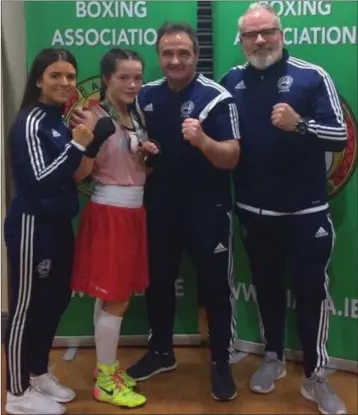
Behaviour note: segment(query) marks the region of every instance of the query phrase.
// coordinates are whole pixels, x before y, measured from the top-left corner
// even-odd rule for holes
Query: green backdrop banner
[[[78,75],[79,83],[77,92],[67,108],[67,115],[75,107],[89,101],[97,101],[99,97],[99,64],[101,56],[112,47],[132,48],[142,55],[145,61],[145,81],[150,81],[162,76],[158,63],[155,49],[156,31],[165,19],[180,20],[186,21],[196,27],[197,21],[197,1],[192,1],[41,1],[25,1],[27,68],[37,53],[44,47],[65,47],[73,53],[78,61],[79,71]],[[198,338],[196,283],[192,270],[187,260],[184,260],[181,275],[176,285],[177,311],[175,326],[175,334],[179,342],[191,342]],[[86,297],[75,296],[63,317],[57,333],[57,344],[79,345],[90,343],[93,335],[92,317],[93,313],[93,300]],[[140,295],[134,297],[124,320],[122,332],[123,336],[147,336],[148,332],[147,317],[144,296]],[[88,189],[81,187],[79,193],[82,207],[88,200]],[[76,228],[78,219],[77,217],[74,224]]]
[[[336,231],[337,240],[329,272],[330,280],[330,304],[331,316],[330,320],[329,353],[331,357],[352,361],[358,361],[358,238],[358,174],[356,169],[357,145],[357,126],[354,118],[358,113],[357,64],[357,26],[358,4],[353,1],[269,1],[280,16],[284,30],[285,45],[292,55],[324,67],[331,75],[341,96],[349,133],[349,139],[345,151],[340,154],[326,153],[328,185],[331,197],[331,209]],[[213,5],[214,60],[214,75],[217,80],[232,67],[244,63],[245,59],[241,53],[237,30],[237,20],[249,6],[250,2],[215,1]],[[238,235],[237,236],[236,258],[238,331],[240,343],[252,342],[257,344],[261,342],[255,298],[255,291],[252,285],[248,262]],[[287,297],[288,315],[288,324],[286,344],[288,349],[300,350],[294,315],[294,300],[288,285]],[[353,367],[347,363],[344,367]]]
[[[296,1],[274,1],[270,2],[280,14],[284,28],[286,45],[291,53],[298,57],[322,66],[331,74],[340,93],[349,130],[349,139],[345,151],[340,154],[327,154],[327,176],[331,199],[331,207],[337,235],[337,241],[330,269],[330,307],[332,315],[330,322],[329,352],[331,356],[348,361],[358,361],[358,338],[357,329],[358,307],[358,266],[357,262],[358,242],[357,238],[358,224],[358,174],[355,168],[357,152],[357,127],[354,118],[358,114],[357,79],[357,32],[356,19],[358,7],[356,2],[346,1],[333,2],[300,0]],[[112,46],[131,47],[141,53],[146,62],[145,79],[149,81],[161,76],[154,47],[157,27],[166,19],[184,20],[196,27],[197,21],[197,1],[122,1],[118,2],[104,1],[69,2],[45,1],[40,2],[28,1],[25,6],[28,66],[39,50],[52,45],[66,47],[74,53],[79,63],[79,88],[68,108],[68,114],[75,107],[89,101],[97,101],[99,85],[98,70],[99,58]],[[215,78],[219,79],[230,67],[244,62],[237,35],[237,20],[247,7],[249,2],[213,1],[214,63]],[[255,297],[246,256],[237,234],[235,264],[237,279],[236,288],[239,344],[244,345],[247,350],[261,342]],[[189,261],[185,259],[176,292],[178,309],[175,326],[175,335],[187,341],[187,337],[198,339],[196,282]],[[81,340],[93,337],[92,313],[93,301],[88,298],[75,296],[61,322],[56,339],[65,339],[64,344],[83,344]],[[135,296],[124,321],[123,334],[129,336],[148,335],[144,296]],[[300,349],[294,317],[294,300],[288,285],[287,296],[288,315],[287,348],[296,350]],[[88,199],[88,190],[84,186],[79,190],[82,207]]]

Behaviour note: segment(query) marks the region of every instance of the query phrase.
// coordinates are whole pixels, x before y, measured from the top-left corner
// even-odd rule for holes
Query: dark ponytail
[[[106,93],[106,86],[104,84],[102,79],[101,78],[100,93],[100,101],[103,101],[105,99]]]
[[[135,103],[133,103],[128,106],[128,109],[130,113],[135,120],[137,122],[141,129],[146,130],[146,128],[143,122],[143,120],[139,112]]]

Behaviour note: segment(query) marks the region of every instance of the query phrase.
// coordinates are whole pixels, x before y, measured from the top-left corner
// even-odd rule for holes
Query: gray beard
[[[275,53],[273,53],[264,58],[253,56],[252,55],[249,59],[248,57],[248,62],[254,67],[259,70],[264,70],[268,68],[274,64],[281,59],[282,55],[282,50],[278,56],[275,56]]]

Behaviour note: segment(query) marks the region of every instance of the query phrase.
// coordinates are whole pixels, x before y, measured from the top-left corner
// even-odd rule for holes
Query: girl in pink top
[[[95,321],[95,339],[97,358],[96,383],[94,389],[95,399],[118,406],[134,407],[142,405],[146,400],[144,396],[133,391],[136,382],[120,369],[116,356],[121,324],[131,296],[135,292],[143,292],[148,286],[146,219],[143,203],[143,188],[146,177],[146,171],[142,156],[159,152],[155,144],[148,141],[142,116],[135,110],[134,101],[142,85],[143,63],[138,54],[132,51],[113,49],[102,58],[100,67],[102,83],[101,104],[86,111],[86,123],[93,126],[99,118],[111,116],[116,128],[116,132],[104,142],[98,153],[84,158],[76,178],[78,182],[91,175],[94,185],[93,193],[81,216],[76,245],[72,284],[73,292],[82,292],[99,300],[103,304]]]

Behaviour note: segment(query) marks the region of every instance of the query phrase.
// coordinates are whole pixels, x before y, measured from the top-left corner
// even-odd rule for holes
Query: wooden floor
[[[63,361],[64,349],[54,349],[51,358],[54,373],[62,382],[76,390],[78,399],[67,405],[67,413],[74,414],[112,414],[116,413],[147,414],[263,414],[318,414],[315,404],[306,401],[299,393],[299,389],[302,378],[301,365],[288,362],[288,373],[287,377],[277,382],[276,390],[271,394],[264,396],[251,393],[248,387],[249,377],[259,363],[259,357],[249,355],[233,366],[233,370],[238,390],[238,396],[236,400],[226,403],[219,403],[213,400],[210,394],[208,351],[204,348],[187,348],[181,347],[176,349],[178,368],[173,372],[156,376],[140,384],[140,390],[147,396],[148,402],[142,409],[124,410],[94,401],[91,394],[91,389],[93,382],[92,375],[95,362],[95,349],[80,349],[72,362]],[[332,385],[346,403],[349,413],[357,414],[358,404],[357,400],[358,380],[357,375],[339,372],[334,372],[330,378]],[[123,347],[118,350],[118,356],[124,368],[128,366],[143,354],[144,349],[138,348]],[[4,413],[5,383],[5,363],[3,358],[2,369],[2,413]]]

